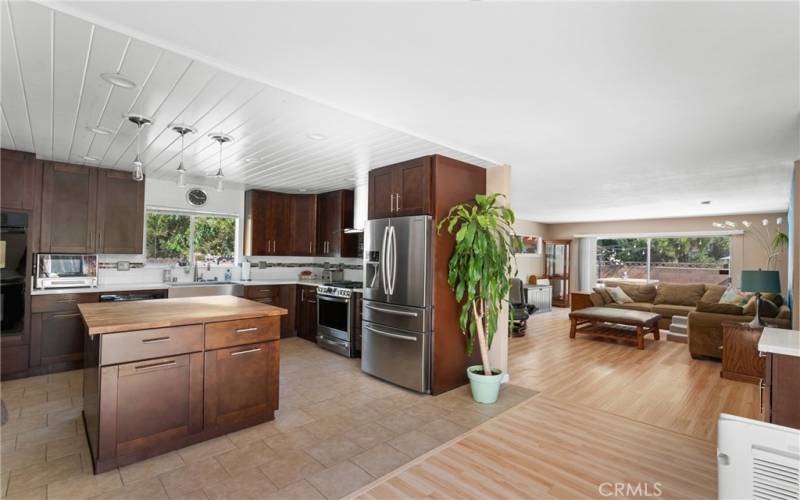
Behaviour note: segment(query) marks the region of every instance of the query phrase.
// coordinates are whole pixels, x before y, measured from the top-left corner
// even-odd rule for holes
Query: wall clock
[[[202,206],[206,204],[208,197],[207,193],[203,189],[197,188],[190,188],[186,193],[186,199],[189,204],[195,206]]]

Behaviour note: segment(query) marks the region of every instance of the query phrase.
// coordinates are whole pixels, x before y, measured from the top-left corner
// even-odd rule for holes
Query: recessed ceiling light
[[[88,130],[95,134],[102,135],[109,135],[113,133],[114,132],[110,129],[106,128],[97,126],[98,127],[88,127]]]
[[[128,89],[133,88],[137,86],[136,82],[118,73],[104,73],[100,75],[101,78],[112,85],[119,87]]]
[[[312,140],[323,140],[327,138],[328,137],[324,134],[316,132],[312,133],[307,134],[307,137]]]
[[[700,202],[701,205],[709,205],[711,204],[711,200],[705,200]]]
[[[306,192],[309,190],[305,188],[301,188],[297,190],[300,192]]]
[[[92,162],[98,162],[99,160],[99,159],[89,156],[84,156],[82,157],[85,161]]]
[[[348,181],[356,181],[356,178],[352,177],[349,177],[345,179]]]
[[[248,157],[250,158],[245,158],[244,161],[248,163],[253,162],[257,160],[256,158]]]

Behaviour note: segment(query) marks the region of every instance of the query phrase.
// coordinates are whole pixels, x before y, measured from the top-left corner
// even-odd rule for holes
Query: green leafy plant
[[[498,317],[511,285],[510,278],[516,275],[514,261],[516,253],[522,250],[522,243],[512,227],[516,217],[511,209],[497,205],[497,200],[504,196],[496,193],[491,195],[476,195],[474,203],[459,204],[451,208],[447,216],[438,223],[438,232],[445,228],[451,234],[455,234],[455,247],[449,263],[448,282],[461,306],[459,322],[462,333],[467,337],[467,354],[472,354],[477,336],[485,375],[492,375],[488,352],[497,329]]]

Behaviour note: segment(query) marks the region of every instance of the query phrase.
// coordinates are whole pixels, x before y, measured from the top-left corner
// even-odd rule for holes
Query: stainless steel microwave
[[[97,287],[97,255],[61,254],[37,254],[35,274],[35,288],[39,289],[62,288]]]

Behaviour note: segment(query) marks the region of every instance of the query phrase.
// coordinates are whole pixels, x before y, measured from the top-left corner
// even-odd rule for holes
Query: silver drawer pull
[[[73,303],[77,301],[77,299],[75,298],[66,298],[58,300],[55,302],[62,303]]]
[[[262,350],[261,348],[256,348],[252,349],[246,350],[232,353],[231,356],[237,356],[246,354],[251,353],[258,352]]]
[[[148,339],[142,339],[142,343],[148,344],[151,343],[156,343],[169,341],[172,339],[168,336],[164,337],[160,337]]]
[[[270,289],[260,289],[262,290],[258,290],[258,292],[267,292],[271,294],[274,291]]]
[[[386,313],[390,314],[399,315],[403,316],[418,317],[418,313],[405,311],[400,311],[389,309],[373,306],[368,304],[363,307],[377,311]]]
[[[176,364],[176,361],[172,360],[170,361],[163,362],[146,365],[135,366],[135,370],[145,369],[149,369],[162,368],[174,365]]]
[[[364,328],[380,335],[403,340],[412,341],[416,342],[418,338],[410,336],[400,335],[379,330],[373,328],[368,326],[364,326]]]
[[[55,314],[54,313],[53,318],[62,318],[75,317],[80,316],[80,313],[70,313],[66,314]]]
[[[237,328],[236,333],[244,333],[256,331],[258,330],[258,327],[250,327],[252,328],[248,328],[238,329]]]

